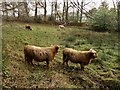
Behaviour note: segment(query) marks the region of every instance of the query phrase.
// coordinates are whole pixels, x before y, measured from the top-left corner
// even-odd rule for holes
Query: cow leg
[[[67,63],[68,62],[67,57],[64,53],[63,55],[63,64],[64,66],[65,62]]]
[[[66,61],[66,65],[68,66],[68,58]]]
[[[31,59],[26,56],[28,55],[25,55],[25,61],[28,65],[29,63],[30,65]]]
[[[63,66],[65,63],[65,55],[63,53]]]
[[[49,60],[46,60],[47,68],[49,68]]]
[[[33,61],[32,63],[33,59],[29,58],[27,58],[27,63],[31,65],[33,65]]]
[[[28,59],[26,55],[24,55],[25,59],[25,62],[28,63]]]
[[[33,65],[34,65],[32,61],[34,60],[32,59],[30,59],[30,64]]]
[[[84,64],[83,63],[79,64],[81,65],[81,71],[84,71]]]

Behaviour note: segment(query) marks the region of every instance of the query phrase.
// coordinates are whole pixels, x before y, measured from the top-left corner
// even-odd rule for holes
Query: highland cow
[[[65,26],[63,25],[59,25],[59,29],[65,29]]]
[[[32,30],[31,26],[30,25],[26,25],[25,28],[25,29]]]
[[[32,61],[34,60],[40,62],[46,61],[47,65],[48,68],[49,66],[49,61],[52,61],[57,53],[59,48],[59,46],[58,45],[54,45],[50,47],[39,47],[30,45],[26,45],[24,48],[25,61],[29,64],[33,65]]]
[[[92,49],[91,49],[88,51],[78,51],[71,48],[66,48],[64,49],[63,50],[63,64],[64,66],[65,62],[68,67],[68,62],[69,60],[74,63],[79,63],[81,67],[81,70],[84,70],[84,66],[89,64],[91,61],[91,60],[96,58],[97,56],[96,51]]]

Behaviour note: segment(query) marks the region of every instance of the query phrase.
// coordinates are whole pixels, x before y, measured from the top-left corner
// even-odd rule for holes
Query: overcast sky
[[[100,2],[106,1],[108,3],[109,7],[113,7],[113,2],[111,1],[117,2],[115,1],[120,1],[118,0],[93,0],[91,1],[95,2],[97,7],[102,3]],[[115,4],[116,4],[116,3],[115,2]]]

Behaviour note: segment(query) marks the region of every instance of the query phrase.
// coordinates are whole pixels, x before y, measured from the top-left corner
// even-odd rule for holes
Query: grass
[[[37,24],[30,23],[33,29],[32,31],[26,30],[24,28],[25,23],[9,22],[3,22],[2,29],[3,38],[2,43],[2,47],[3,51],[2,52],[3,64],[2,68],[3,74],[3,87],[6,88],[16,87],[17,88],[70,88],[89,88],[108,87],[106,88],[115,87],[120,87],[120,61],[118,57],[118,47],[120,43],[118,39],[118,34],[116,33],[100,32],[96,32],[80,29],[78,28],[80,27],[68,27],[67,26],[65,30],[58,30],[58,27],[53,25]],[[29,44],[38,46],[42,47],[49,46],[55,44],[56,44],[60,45],[60,49],[54,60],[50,63],[50,67],[48,70],[46,67],[46,63],[44,62],[39,63],[35,62],[35,66],[29,66],[25,64],[24,59],[23,49],[26,44]],[[70,47],[79,50],[88,50],[92,48],[96,50],[98,54],[98,58],[94,61],[92,61],[89,65],[85,67],[85,71],[80,71],[80,68],[78,64],[74,64],[70,62],[69,63],[69,67],[65,66],[62,65],[62,49],[66,47]],[[115,85],[113,84],[111,83],[115,83]]]

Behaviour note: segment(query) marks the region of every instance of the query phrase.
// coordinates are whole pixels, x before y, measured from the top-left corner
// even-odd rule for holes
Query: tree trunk
[[[79,14],[80,10],[79,9],[81,8],[77,8],[77,23],[80,19],[79,18]],[[80,4],[78,0],[77,1],[77,5],[80,6]]]
[[[5,2],[5,9],[6,17],[8,20],[8,15],[7,6],[7,2]]]
[[[55,2],[55,21],[57,17],[57,0]]]
[[[66,14],[65,21],[68,22],[68,0],[66,2]]]
[[[77,9],[77,20],[76,20],[78,23],[79,19],[79,9]]]
[[[44,2],[45,7],[44,5],[44,21],[46,21],[46,16],[47,12],[46,7],[47,7],[46,0]]]
[[[64,21],[65,9],[65,0],[64,1],[63,10],[62,17],[62,21]]]
[[[18,2],[18,18],[20,18],[20,2]]]
[[[81,1],[81,5],[80,16],[80,23],[82,23],[82,19],[83,9],[83,0]]]
[[[51,9],[51,17],[53,17],[53,10],[54,2],[52,0],[51,4],[52,2]]]
[[[15,17],[15,5],[16,3],[15,2],[11,2],[13,8],[12,12],[13,10],[12,14],[13,12],[13,17]]]
[[[29,12],[28,3],[26,2],[24,2],[25,12],[26,12],[26,16],[29,17]]]
[[[35,3],[35,12],[34,19],[38,18],[37,17],[37,5],[38,5],[36,1]]]

